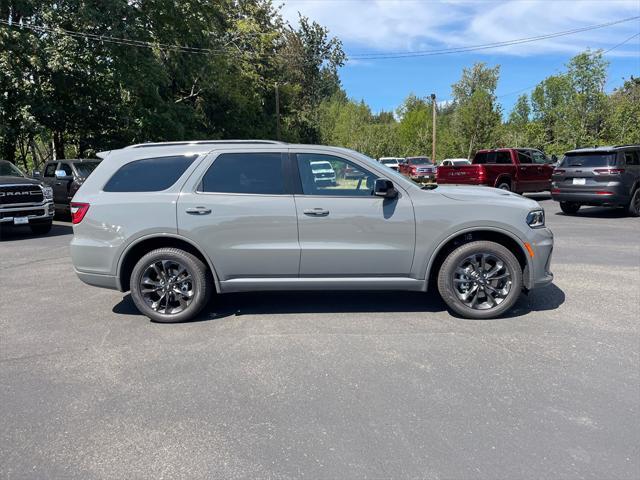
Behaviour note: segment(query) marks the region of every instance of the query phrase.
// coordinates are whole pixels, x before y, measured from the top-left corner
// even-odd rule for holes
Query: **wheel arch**
[[[437,277],[440,267],[448,255],[454,250],[460,246],[470,242],[482,240],[491,241],[502,245],[509,249],[516,257],[522,268],[523,274],[523,285],[529,290],[532,286],[532,260],[526,251],[522,240],[510,232],[501,229],[493,228],[477,228],[475,229],[469,229],[452,234],[444,240],[432,254],[428,263],[425,280],[425,289],[429,290],[432,286],[436,285]]]
[[[160,235],[152,235],[143,237],[131,243],[121,255],[118,263],[117,274],[116,274],[120,291],[128,291],[130,288],[129,282],[131,273],[137,261],[145,254],[155,249],[169,247],[182,249],[192,254],[201,260],[204,264],[208,266],[213,278],[216,291],[220,292],[220,286],[219,279],[214,266],[209,257],[196,246],[193,242],[186,238],[175,234],[162,234]]]
[[[509,184],[512,191],[513,191],[513,187],[514,185],[512,177],[510,174],[503,174],[499,175],[494,183],[494,187],[496,188],[505,180],[507,180]]]

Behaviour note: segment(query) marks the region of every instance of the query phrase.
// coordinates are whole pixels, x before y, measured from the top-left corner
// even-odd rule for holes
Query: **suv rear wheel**
[[[145,315],[155,322],[168,323],[187,321],[193,319],[204,307],[208,302],[213,290],[212,280],[205,264],[192,254],[176,248],[161,248],[148,253],[139,260],[132,271],[130,282],[132,298],[137,308]]]
[[[475,241],[461,246],[449,254],[441,266],[438,276],[438,289],[444,301],[451,309],[465,318],[478,319],[486,319],[498,317],[511,308],[518,298],[522,289],[522,269],[516,257],[505,247],[497,243],[488,241]]]
[[[511,191],[511,183],[507,180],[500,180],[496,188],[508,191]]]
[[[573,215],[577,213],[581,207],[581,204],[573,202],[560,202],[560,207],[563,213],[570,215]]]

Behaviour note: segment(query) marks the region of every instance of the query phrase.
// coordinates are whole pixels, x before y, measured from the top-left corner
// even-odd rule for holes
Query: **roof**
[[[598,152],[609,152],[616,151],[627,148],[631,147],[640,148],[640,144],[630,144],[626,145],[604,146],[584,147],[568,151],[567,153],[577,153]]]
[[[67,163],[93,163],[98,162],[101,160],[99,159],[57,159],[55,160],[49,160],[45,163],[69,162]]]
[[[128,149],[135,148],[143,148],[169,146],[169,147],[182,146],[205,145],[232,144],[284,144],[284,142],[269,140],[198,140],[196,141],[188,141],[166,142],[150,142],[132,145],[124,147]]]

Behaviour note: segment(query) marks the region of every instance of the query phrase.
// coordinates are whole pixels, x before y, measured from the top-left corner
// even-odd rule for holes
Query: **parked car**
[[[406,157],[406,163],[399,165],[399,172],[415,181],[422,182],[430,181],[435,179],[437,168],[428,157],[419,156],[417,157]]]
[[[336,185],[336,173],[332,166],[330,162],[326,161],[320,161],[316,162],[312,162],[311,167],[315,182],[318,184],[328,184],[334,186]]]
[[[54,213],[53,196],[52,189],[33,179],[27,178],[20,169],[8,161],[0,160],[0,230],[19,225],[28,225],[34,234],[46,234],[51,230]]]
[[[266,141],[240,142],[204,141],[137,145],[109,152],[76,194],[72,203],[73,238],[70,255],[79,278],[89,284],[128,292],[139,310],[154,321],[169,322],[190,320],[206,305],[214,291],[218,293],[264,290],[404,290],[425,292],[435,284],[447,305],[458,314],[470,318],[493,318],[511,309],[521,292],[548,284],[553,278],[549,267],[554,235],[545,226],[544,212],[537,202],[508,192],[476,187],[438,187],[428,190],[360,153],[343,148],[287,144]],[[335,188],[316,183],[313,171],[314,162],[329,161],[337,172],[349,166],[362,180]]]
[[[380,163],[392,169],[397,171],[399,170],[400,162],[403,159],[395,157],[381,157],[379,160]]]
[[[471,163],[468,159],[464,158],[454,158],[450,159],[446,159],[442,161],[439,165],[440,166],[454,166],[471,165]]]
[[[440,166],[437,173],[437,184],[450,184],[483,185],[519,193],[545,191],[550,190],[553,167],[550,160],[540,150],[524,148],[515,149],[511,148],[492,150],[481,150],[476,153],[471,165]]]
[[[44,169],[44,173],[35,172],[35,177],[41,179],[47,185],[53,189],[53,194],[56,211],[67,213],[70,211],[70,203],[72,198],[82,184],[99,164],[100,160],[82,159],[66,159],[46,162]]]
[[[582,205],[617,207],[625,207],[631,216],[640,216],[640,145],[625,145],[623,146],[614,146],[578,149],[567,152],[559,165],[553,172],[551,193],[554,200],[558,201],[563,212],[569,214],[576,214]]]

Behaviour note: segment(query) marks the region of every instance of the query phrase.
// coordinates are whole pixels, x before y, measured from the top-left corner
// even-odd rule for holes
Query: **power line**
[[[0,20],[0,24],[13,28],[26,29],[39,33],[65,34],[74,38],[84,38],[89,40],[142,48],[168,50],[183,53],[193,53],[209,55],[234,55],[238,53],[254,53],[258,56],[291,56],[282,52],[260,53],[239,49],[235,50],[227,48],[216,49],[168,44],[95,34],[75,31],[59,28],[31,25],[22,23],[17,24],[4,20]],[[607,27],[631,21],[640,19],[640,15],[610,22],[564,31],[542,35],[499,42],[435,50],[414,51],[383,53],[366,53],[347,55],[349,59],[375,60],[416,57],[451,54],[490,49],[539,41]],[[637,35],[634,35],[624,42],[611,48],[607,52],[619,47]],[[269,34],[266,32],[258,32],[257,34]]]
[[[446,54],[473,51],[496,48],[550,39],[584,32],[607,27],[631,21],[640,19],[640,15],[609,22],[558,32],[531,37],[510,40],[479,45],[448,48],[446,49],[400,52],[372,53],[352,54],[348,58],[361,59],[376,59],[405,58]]]
[[[603,54],[604,55],[608,53],[613,50],[614,50],[623,45],[627,43],[634,38],[640,36],[640,32],[631,36],[622,42],[604,51]]]

